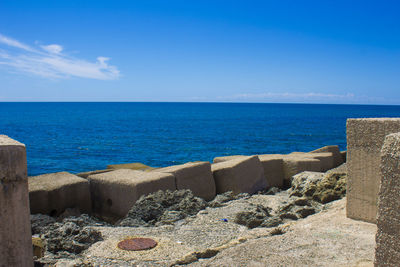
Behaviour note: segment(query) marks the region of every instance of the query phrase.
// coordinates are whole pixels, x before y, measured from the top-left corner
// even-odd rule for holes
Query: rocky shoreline
[[[42,240],[44,255],[36,260],[37,266],[69,264],[71,266],[129,266],[136,264],[169,266],[193,263],[205,258],[211,258],[218,254],[220,247],[227,246],[245,233],[254,229],[268,229],[271,236],[284,234],[285,230],[284,226],[325,210],[330,202],[344,197],[346,189],[346,163],[339,167],[325,172],[303,172],[294,176],[292,182],[292,186],[285,191],[274,187],[251,195],[246,193],[236,194],[229,192],[217,195],[214,199],[208,202],[201,198],[194,196],[190,190],[160,191],[141,197],[132,207],[126,216],[113,224],[108,223],[86,214],[81,214],[76,210],[67,210],[56,218],[42,214],[31,215],[32,234]],[[118,251],[114,248],[101,252],[102,246],[106,246],[110,239],[107,233],[112,233],[115,239],[127,232],[139,236],[150,236],[158,240],[160,247],[164,242],[171,243],[171,236],[181,239],[173,244],[171,253],[167,256],[160,251],[158,259],[153,254],[153,261],[143,257],[134,257],[130,254],[125,255],[122,251]]]

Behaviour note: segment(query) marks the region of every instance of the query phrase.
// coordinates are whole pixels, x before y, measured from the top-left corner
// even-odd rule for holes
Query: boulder
[[[336,167],[340,165],[344,162],[343,159],[343,158],[338,146],[336,145],[332,145],[328,146],[325,146],[318,149],[314,150],[308,153],[316,153],[327,152],[331,152],[333,155],[334,160],[333,158],[334,166],[332,167]]]
[[[208,162],[191,162],[189,163],[162,168],[155,170],[158,172],[169,173],[173,174],[175,178],[176,186],[177,190],[188,189],[192,191],[194,195],[202,198],[208,201],[214,198],[216,194],[216,189],[214,179],[211,170],[211,164]]]
[[[90,188],[92,194],[93,208],[94,213],[106,220],[114,221],[125,216],[133,205],[141,196],[161,190],[176,190],[175,178],[171,173],[147,172],[123,169],[113,171],[89,176]]]
[[[223,162],[212,164],[211,168],[212,170],[216,186],[217,193],[220,194],[229,191],[233,191],[235,194],[240,193],[247,193],[252,194],[258,191],[266,189],[268,185],[265,177],[263,168],[259,159],[257,156],[250,156],[246,157],[242,157]]]
[[[60,214],[68,208],[78,208],[83,213],[91,213],[91,198],[89,184],[87,180],[67,172],[58,172],[31,177],[28,179],[29,187],[29,194],[31,214],[41,213],[56,216]]]

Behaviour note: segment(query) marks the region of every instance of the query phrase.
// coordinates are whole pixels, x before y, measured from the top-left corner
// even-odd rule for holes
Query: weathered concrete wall
[[[29,187],[29,194],[31,215],[39,213],[54,216],[58,216],[68,208],[78,208],[80,212],[90,214],[91,212],[91,194],[88,180],[66,172],[61,172],[57,173],[52,173],[31,177],[28,179]]]
[[[32,244],[30,222],[28,192],[26,154],[24,145],[3,135],[0,135],[0,267],[17,266],[33,266]]]
[[[214,179],[211,170],[211,164],[208,162],[190,162],[185,164],[171,166],[154,170],[157,172],[164,172],[173,174],[175,178],[176,186],[177,190],[186,189],[190,189],[194,195],[202,198],[208,201],[213,199],[216,194],[216,188]]]
[[[381,153],[381,172],[382,176],[380,186],[378,201],[378,207],[377,222],[378,230],[376,236],[375,266],[400,266],[400,133],[391,134],[386,137]]]
[[[378,193],[381,176],[380,169],[380,152],[386,135],[400,131],[400,118],[370,118],[366,119],[347,119],[347,165],[348,171],[347,194],[347,215],[349,218],[361,220],[369,222],[376,223],[377,205]]]

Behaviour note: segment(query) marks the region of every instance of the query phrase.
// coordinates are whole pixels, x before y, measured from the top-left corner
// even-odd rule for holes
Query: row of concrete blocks
[[[308,153],[298,152],[285,155],[232,156],[215,158],[213,164],[206,162],[194,162],[152,170],[142,171],[127,169],[105,170],[82,174],[84,178],[65,172],[42,175],[28,178],[31,214],[39,213],[54,215],[58,215],[68,208],[79,208],[82,213],[93,213],[109,220],[115,220],[126,215],[130,208],[141,196],[160,190],[171,190],[190,189],[194,195],[210,200],[214,198],[216,194],[232,191],[236,193],[252,193],[272,187],[284,187],[289,185],[292,176],[303,171],[325,171],[344,163],[343,155],[337,146],[327,146]]]

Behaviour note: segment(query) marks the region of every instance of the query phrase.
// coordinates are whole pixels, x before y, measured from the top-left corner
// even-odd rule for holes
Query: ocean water
[[[248,155],[254,154],[287,153],[294,151],[309,151],[327,145],[338,144],[342,151],[346,149],[346,119],[366,117],[400,117],[400,106],[352,105],[284,104],[208,103],[0,103],[0,134],[5,134],[25,144],[27,148],[28,176],[60,171],[66,171],[74,173],[105,168],[109,164],[141,162],[147,165],[158,167],[184,163],[190,161],[210,161],[217,156],[241,154]]]

